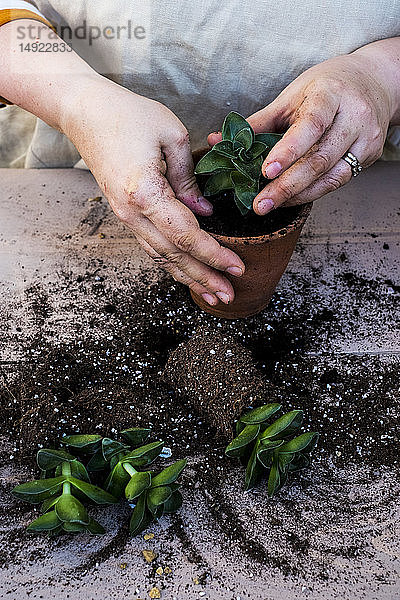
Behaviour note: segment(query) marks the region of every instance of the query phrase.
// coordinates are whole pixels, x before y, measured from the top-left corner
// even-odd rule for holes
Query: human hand
[[[163,105],[133,93],[97,75],[88,80],[67,116],[64,131],[73,142],[95,177],[115,213],[134,233],[140,244],[149,255],[178,281],[187,285],[212,305],[231,302],[234,298],[232,284],[221,274],[226,272],[237,277],[244,273],[245,267],[240,258],[230,250],[221,246],[215,239],[201,229],[193,213],[206,216],[212,214],[212,206],[201,194],[195,180],[188,133],[177,117]]]
[[[267,178],[273,180],[255,198],[253,208],[257,214],[263,215],[281,205],[290,206],[313,201],[347,183],[352,177],[351,166],[340,158],[348,151],[353,153],[364,168],[370,166],[382,153],[389,124],[399,107],[398,99],[394,97],[392,87],[381,74],[383,69],[379,67],[377,44],[372,44],[352,54],[335,58],[310,68],[293,81],[272,103],[247,119],[256,133],[287,131],[280,141],[273,147],[263,163],[262,170]],[[211,134],[208,141],[212,146],[222,138],[217,134]]]

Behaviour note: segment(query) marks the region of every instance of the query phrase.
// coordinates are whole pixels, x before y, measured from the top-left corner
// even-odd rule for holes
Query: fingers
[[[267,179],[272,179],[287,169],[308,152],[313,145],[318,142],[325,132],[331,125],[334,118],[339,107],[339,98],[328,95],[323,95],[320,99],[318,94],[316,93],[309,96],[301,105],[295,114],[294,121],[283,137],[272,149],[266,158],[262,167],[262,171]]]
[[[135,234],[139,242],[145,250],[157,264],[166,270],[178,281],[187,285],[196,293],[201,295],[210,305],[216,305],[219,300],[228,305],[234,298],[234,292],[231,284],[228,280],[206,265],[174,247],[150,221],[142,218],[135,228]]]
[[[201,230],[198,222],[192,212],[176,198],[166,178],[161,175],[159,162],[155,159],[152,164],[139,169],[135,177],[130,177],[125,191],[126,197],[125,202],[113,202],[113,209],[118,217],[157,252],[169,268],[171,264],[194,280],[207,289],[225,303],[231,302],[234,298],[234,292],[230,283],[219,271],[226,272],[234,276],[241,276],[245,270],[245,265],[235,253],[219,244],[212,236]]]
[[[168,143],[163,145],[162,150],[164,152],[167,168],[166,176],[177,198],[196,214],[203,216],[208,216],[212,214],[213,210],[212,204],[202,196],[201,192],[196,182],[189,138],[189,134],[184,130],[178,130],[173,138]]]
[[[283,130],[287,123],[287,110],[284,103],[282,102],[282,98],[278,96],[274,101],[259,111],[248,117],[247,120],[255,132],[256,133],[278,132]]]
[[[340,159],[332,168],[300,193],[284,204],[284,206],[293,206],[314,201],[329,193],[338,189],[347,183],[352,179],[352,173],[350,165],[345,161]],[[374,162],[378,157],[370,154],[368,149],[365,144],[357,140],[357,142],[350,147],[349,151],[353,153],[358,159],[364,169]]]
[[[180,203],[175,197],[168,183],[159,175],[154,178],[148,177],[144,187],[138,192],[141,196],[142,212],[154,225],[176,249],[191,256],[201,262],[215,269],[236,276],[241,276],[245,270],[245,266],[242,260],[232,251],[222,246],[211,236],[201,229],[193,213]]]
[[[289,202],[293,198],[299,197],[300,194],[322,176],[331,170],[354,142],[357,135],[346,121],[343,115],[338,114],[332,126],[312,148],[307,154],[286,170],[276,179],[267,185],[254,200],[254,209],[256,213],[261,215],[266,214],[271,210]]]
[[[336,190],[349,182],[352,178],[351,167],[344,160],[339,160],[336,165],[312,184],[300,193],[284,204],[285,207],[293,206],[314,201],[331,192]]]
[[[208,135],[207,140],[208,143],[211,147],[222,140],[222,132],[220,131],[216,132],[213,132]]]

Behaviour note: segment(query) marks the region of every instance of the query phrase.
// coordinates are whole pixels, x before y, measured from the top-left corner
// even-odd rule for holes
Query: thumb
[[[273,133],[280,132],[284,128],[285,124],[282,106],[275,100],[270,104],[253,114],[246,119],[256,133]]]
[[[222,141],[222,132],[220,131],[216,132],[213,132],[208,135],[207,140],[208,144],[212,147],[213,146],[221,141]]]
[[[190,145],[189,137],[187,133],[185,136],[173,143],[172,141],[166,144],[162,147],[165,157],[167,168],[166,176],[177,198],[195,213],[201,216],[210,216],[213,211],[213,206],[209,201],[204,198],[198,186],[194,173],[194,168]]]

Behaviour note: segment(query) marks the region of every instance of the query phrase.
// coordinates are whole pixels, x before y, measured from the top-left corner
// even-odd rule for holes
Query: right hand
[[[88,78],[68,112],[63,129],[74,144],[94,176],[115,213],[134,233],[139,243],[149,255],[178,281],[187,285],[211,305],[230,302],[235,298],[232,284],[221,274],[226,272],[239,277],[245,270],[244,264],[236,254],[220,245],[214,238],[201,229],[193,213],[206,216],[212,214],[212,205],[202,196],[195,179],[188,132],[178,118],[164,105],[131,92],[98,75]]]

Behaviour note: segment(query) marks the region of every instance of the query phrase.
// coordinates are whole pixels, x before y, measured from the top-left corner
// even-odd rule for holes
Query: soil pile
[[[228,437],[232,434],[233,421],[238,418],[248,405],[264,403],[270,387],[257,370],[251,352],[236,342],[231,336],[205,329],[199,329],[189,341],[181,344],[171,354],[164,370],[164,378],[181,399],[185,400],[210,422],[216,426],[219,433]]]
[[[101,265],[95,265],[91,271],[74,280],[69,274],[48,289],[44,285],[32,289],[25,307],[29,312],[27,318],[35,324],[30,336],[16,329],[15,342],[23,359],[0,367],[0,433],[13,442],[8,454],[30,463],[37,447],[53,445],[62,435],[78,432],[111,435],[127,427],[143,424],[152,427],[155,436],[173,449],[175,458],[212,454],[216,448],[215,428],[227,423],[228,413],[222,418],[211,402],[207,414],[196,398],[200,392],[218,396],[217,390],[232,387],[239,374],[242,391],[233,397],[229,421],[232,426],[240,405],[270,402],[281,402],[283,411],[300,408],[304,410],[306,428],[322,432],[316,455],[342,465],[354,462],[393,466],[398,460],[399,402],[398,398],[399,374],[398,363],[370,355],[336,354],[330,345],[363,319],[382,319],[382,307],[389,313],[395,311],[395,294],[388,294],[388,282],[351,280],[351,304],[347,304],[349,281],[337,278],[331,294],[329,307],[318,301],[321,279],[318,271],[303,280],[296,276],[291,283],[297,294],[295,303],[290,293],[275,293],[267,312],[242,321],[222,321],[201,312],[188,299],[187,290],[168,279],[141,289],[135,281],[123,281],[118,289],[109,285]],[[185,383],[166,383],[163,373],[170,354],[181,344],[192,339],[188,346],[177,351],[174,378],[193,372],[191,381],[198,391],[190,392],[191,399],[183,398]],[[251,380],[256,387],[246,398],[243,389]],[[266,395],[257,386],[262,379],[269,386]],[[63,301],[53,307],[50,293]],[[60,319],[68,325],[65,332],[60,330]],[[195,406],[205,417],[197,417]],[[230,349],[234,356],[225,356]]]
[[[234,202],[232,192],[222,192],[216,196],[209,198],[214,207],[213,214],[209,217],[199,217],[198,219],[203,229],[212,233],[221,235],[242,237],[249,236],[251,237],[270,234],[288,227],[297,217],[300,212],[301,208],[297,206],[293,207],[276,209],[271,213],[265,216],[261,217],[251,211],[242,217]]]

